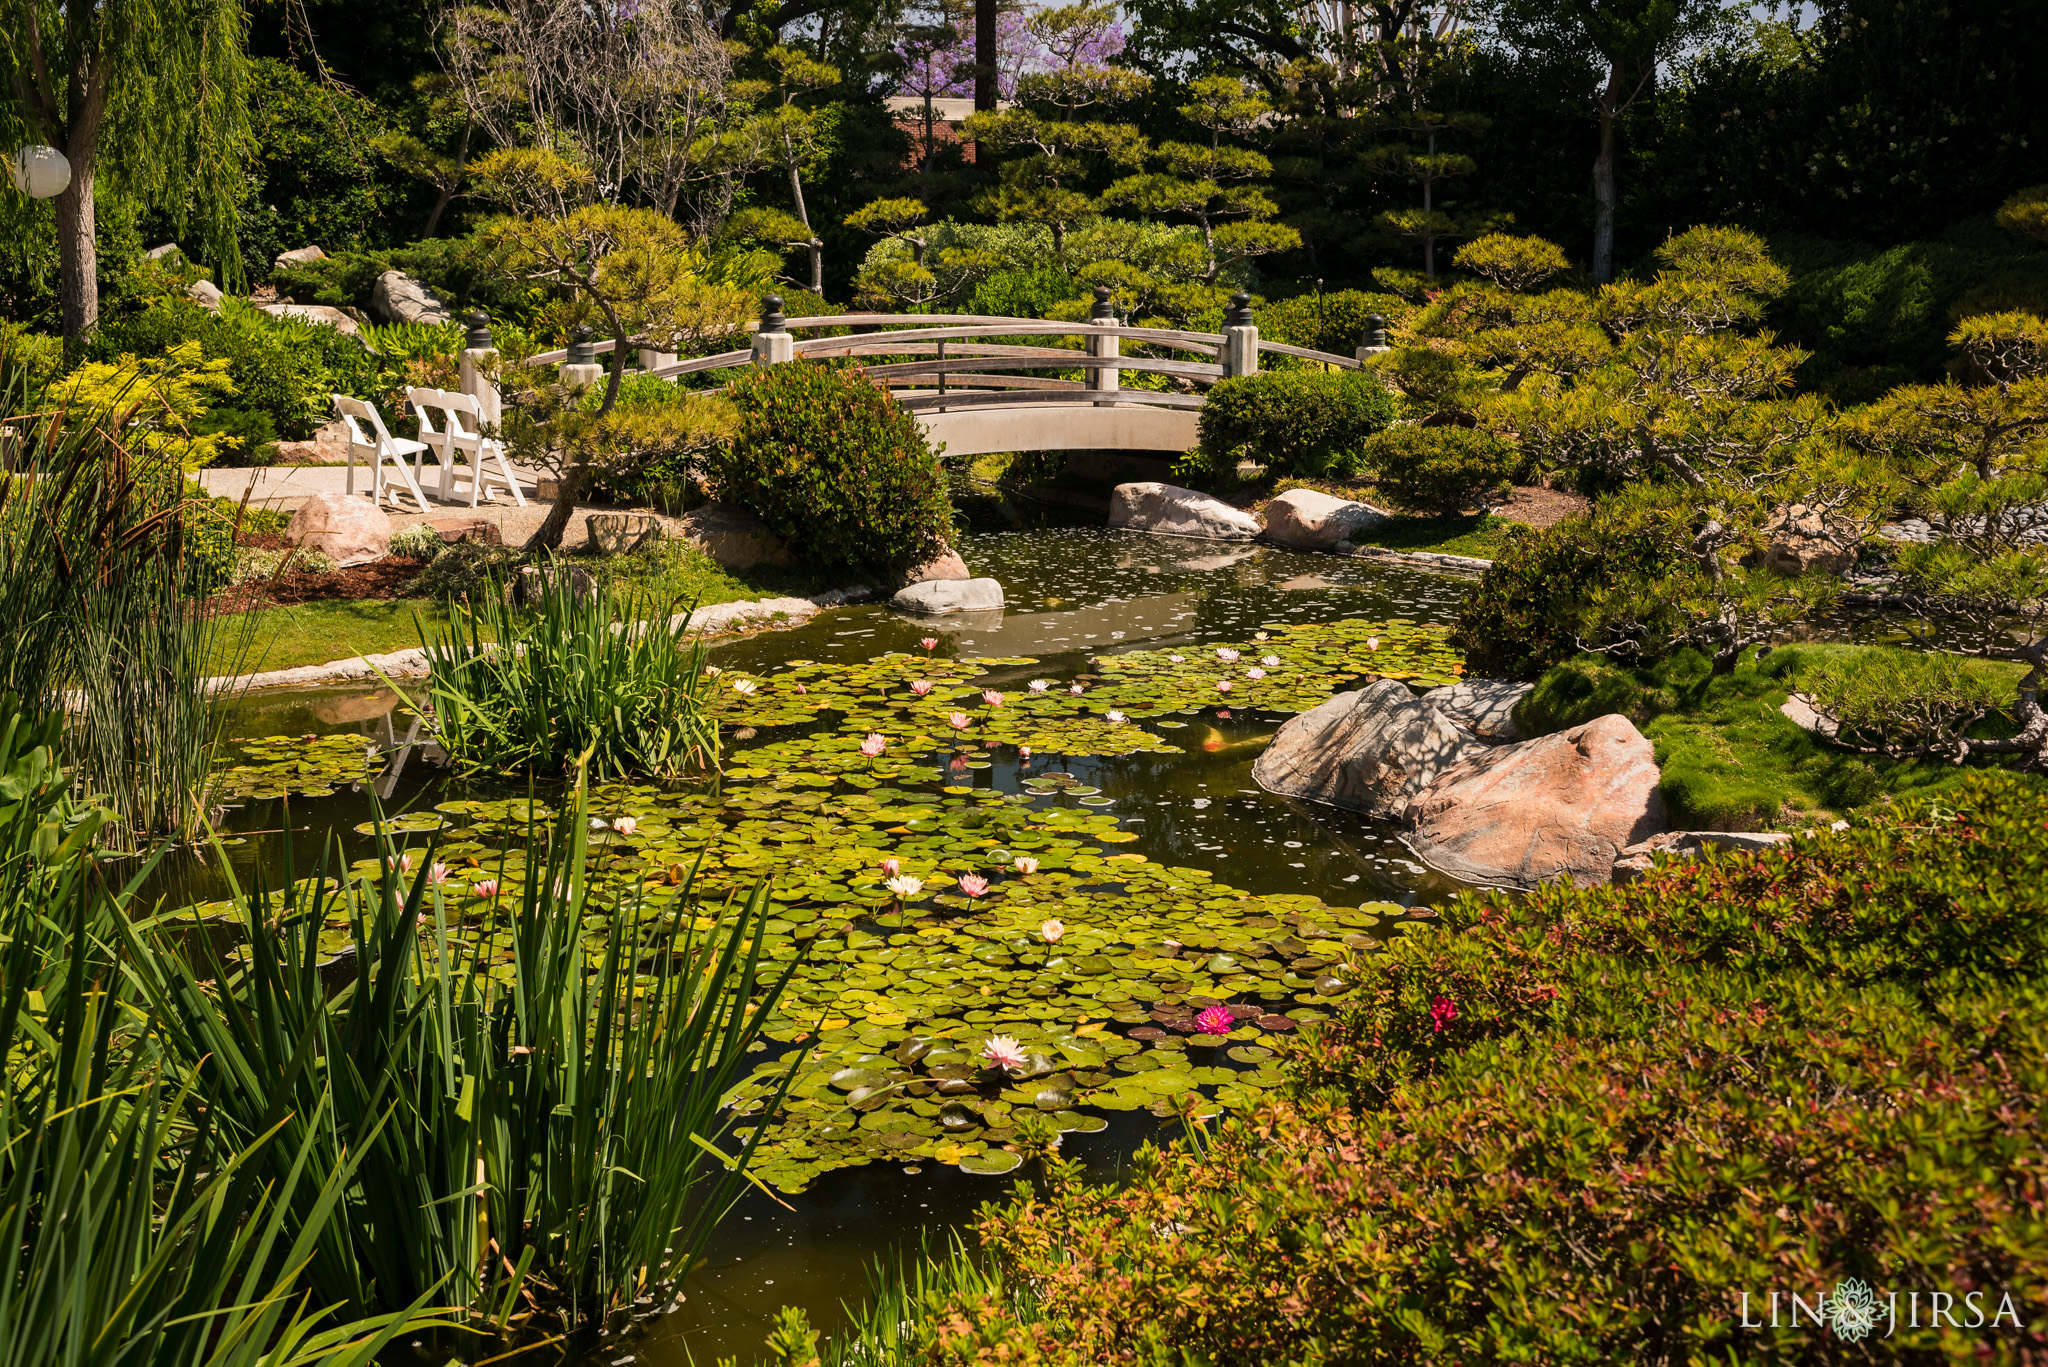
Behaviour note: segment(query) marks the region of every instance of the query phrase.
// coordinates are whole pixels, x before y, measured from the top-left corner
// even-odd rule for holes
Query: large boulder
[[[1518,741],[1521,737],[1512,716],[1514,707],[1534,689],[1532,684],[1490,679],[1469,679],[1432,690],[1423,695],[1423,699],[1456,725],[1483,740],[1496,743]]]
[[[1651,745],[1623,715],[1610,714],[1569,730],[1525,742],[1482,749],[1445,770],[1407,805],[1411,849],[1438,870],[1469,882],[1527,890],[1563,875],[1579,886],[1606,883],[1621,852],[1667,829],[1667,819],[1657,788],[1660,776]]]
[[[338,418],[316,429],[313,438],[307,441],[282,441],[277,444],[277,463],[285,465],[338,465],[346,463],[349,438],[346,423]]]
[[[659,518],[651,514],[630,512],[605,514],[592,512],[586,516],[587,549],[603,555],[625,554],[663,538],[663,529]]]
[[[1274,497],[1265,507],[1265,534],[1268,540],[1290,547],[1329,550],[1341,541],[1353,540],[1390,519],[1389,514],[1366,503],[1350,501],[1308,489],[1294,489]]]
[[[452,321],[453,315],[447,304],[425,283],[399,270],[391,269],[381,274],[374,285],[370,303],[371,311],[389,323],[406,324],[438,324]]]
[[[328,254],[316,244],[280,252],[274,259],[274,269],[285,269],[318,261],[328,259]]]
[[[303,322],[332,327],[348,336],[360,338],[360,326],[356,319],[342,309],[330,305],[282,303],[260,305],[262,311],[273,316],[293,318]]]
[[[964,560],[956,550],[946,549],[930,561],[905,572],[902,582],[907,585],[936,580],[966,580],[974,577]]]
[[[973,578],[962,580],[930,580],[909,585],[896,593],[891,600],[891,606],[900,610],[928,615],[994,611],[1004,607],[1003,587],[994,578]]]
[[[1118,484],[1113,492],[1108,525],[1146,532],[1212,540],[1251,540],[1263,530],[1255,516],[1207,494],[1158,482]]]
[[[1381,680],[1361,690],[1340,694],[1285,723],[1253,765],[1253,777],[1266,791],[1377,815],[1397,815],[1443,771],[1484,747],[1399,681]]]
[[[792,558],[785,543],[753,514],[734,505],[713,502],[683,515],[680,519],[682,538],[722,565],[731,569],[748,569],[759,565],[788,566]]]
[[[185,291],[189,297],[209,311],[219,311],[224,293],[210,280],[203,279],[190,283]]]
[[[1856,528],[1807,505],[1795,504],[1777,507],[1762,528],[1771,537],[1762,556],[1763,566],[1779,574],[1796,578],[1808,572],[1839,574],[1854,566],[1860,554],[1860,543]]]
[[[388,554],[392,525],[388,515],[364,496],[338,493],[316,493],[307,498],[294,513],[286,537],[293,545],[322,552],[334,560],[339,567],[374,562]]]

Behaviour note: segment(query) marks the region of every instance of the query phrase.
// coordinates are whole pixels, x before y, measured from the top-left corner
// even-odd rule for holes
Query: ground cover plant
[[[928,1278],[894,1327],[873,1329],[892,1363],[1038,1362],[1231,1363],[1520,1359],[1804,1362],[2033,1360],[2048,1336],[2036,1289],[2048,1264],[2048,1223],[2042,1218],[2044,935],[2037,888],[2048,867],[2048,802],[2010,777],[1985,776],[1942,802],[1910,804],[1772,853],[1666,863],[1632,886],[1583,890],[1555,885],[1513,902],[1468,895],[1357,966],[1359,987],[1331,1019],[1285,1054],[1286,1093],[1183,1144],[1142,1152],[1125,1186],[1087,1185],[1059,1158],[982,1219],[983,1269]],[[1741,1292],[1829,1299],[1800,1329],[1743,1327]],[[1938,1288],[1956,1313],[1929,1323],[1927,1293]],[[858,1332],[838,1361],[868,1360]]]

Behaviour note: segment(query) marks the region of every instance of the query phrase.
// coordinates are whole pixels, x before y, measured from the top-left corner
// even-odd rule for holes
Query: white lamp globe
[[[49,199],[63,193],[71,181],[71,166],[65,155],[51,146],[33,145],[24,148],[9,160],[9,170],[15,185],[21,192],[35,199]]]

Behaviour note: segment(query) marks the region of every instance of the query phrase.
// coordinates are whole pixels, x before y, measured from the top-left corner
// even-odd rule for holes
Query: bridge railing
[[[747,324],[748,347],[684,360],[652,350],[644,339],[592,341],[585,330],[569,347],[528,356],[522,364],[533,368],[558,365],[589,383],[603,374],[598,359],[625,345],[639,349],[642,373],[664,379],[811,358],[929,356],[871,365],[867,375],[891,388],[912,390],[897,397],[912,411],[1024,403],[1102,403],[1199,408],[1204,400],[1193,388],[1258,371],[1260,355],[1283,355],[1342,369],[1359,369],[1373,353],[1385,350],[1384,319],[1369,318],[1367,334],[1352,357],[1260,339],[1244,293],[1233,297],[1220,334],[1130,326],[1116,320],[1106,287],[1097,287],[1094,314],[1077,322],[986,315],[861,313],[785,318],[779,297],[768,296],[762,316]],[[1123,372],[1163,376],[1180,386],[1176,392],[1123,387]],[[1126,344],[1152,351],[1181,352],[1201,359],[1121,354]],[[1021,344],[1013,339],[1078,339],[1081,347]],[[472,316],[471,344],[489,345],[488,329]],[[798,338],[797,332],[853,328],[853,333]],[[1019,373],[1034,371],[1080,372],[1080,379]]]

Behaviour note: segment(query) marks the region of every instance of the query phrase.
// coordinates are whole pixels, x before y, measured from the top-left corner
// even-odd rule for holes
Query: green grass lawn
[[[1447,517],[1397,516],[1364,535],[1360,543],[1403,552],[1423,551],[1488,559],[1494,559],[1504,546],[1507,530],[1513,523],[1488,513]]]
[[[253,672],[283,669],[414,647],[420,643],[416,617],[431,625],[445,625],[448,615],[435,599],[418,598],[391,600],[364,599],[323,601],[262,609],[252,614],[247,655],[238,665],[231,655],[238,642],[228,641],[208,664],[208,673]],[[682,542],[663,542],[620,558],[572,557],[614,594],[636,594],[666,610],[671,604],[703,606],[771,597],[809,595],[822,587],[811,573],[797,569],[767,567],[739,572],[727,570],[696,549]]]
[[[1796,829],[1896,795],[1936,793],[1960,784],[1972,770],[1943,762],[1858,755],[1798,726],[1779,711],[1804,673],[1825,658],[1868,651],[1870,647],[1830,644],[1781,646],[1762,660],[1748,659],[1728,675],[1712,676],[1703,657],[1688,651],[1650,668],[1633,669],[1598,656],[1583,656],[1550,669],[1515,714],[1525,735],[1549,734],[1613,712],[1629,716],[1652,743],[1662,772],[1660,789],[1673,829],[1742,830]],[[2015,683],[2020,667],[2009,667]]]

